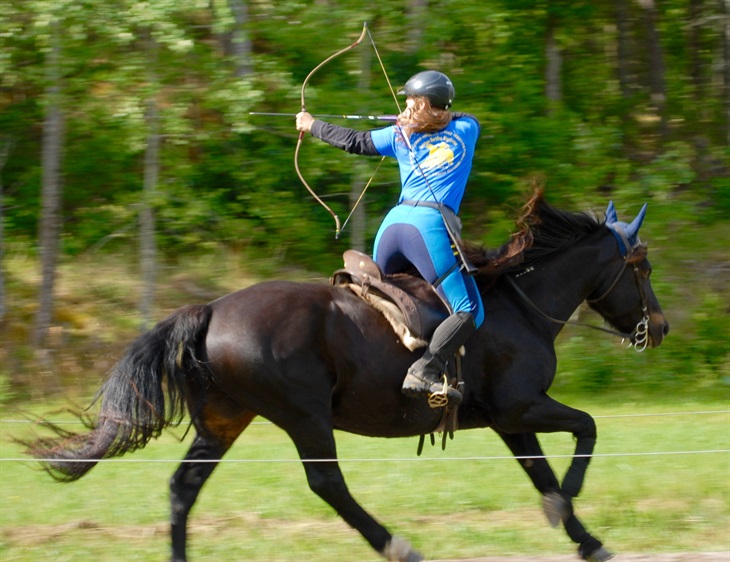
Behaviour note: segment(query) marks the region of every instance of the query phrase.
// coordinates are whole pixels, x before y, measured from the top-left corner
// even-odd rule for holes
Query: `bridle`
[[[644,351],[647,347],[649,342],[649,317],[647,300],[641,282],[641,274],[637,264],[633,262],[633,272],[641,302],[643,316],[634,329],[633,334],[633,339],[629,336],[631,343],[629,347],[633,346],[635,350],[640,353]],[[638,243],[632,251],[624,258],[622,267],[614,280],[606,291],[600,296],[594,299],[587,299],[588,304],[594,304],[601,301],[609,295],[618,283],[631,260],[634,252],[639,245]]]
[[[641,285],[640,272],[638,267],[634,262],[633,266],[634,276],[641,301],[643,316],[634,329],[632,333],[627,333],[612,329],[569,320],[565,321],[552,317],[540,309],[518,285],[514,276],[506,275],[507,279],[520,297],[543,318],[551,322],[563,325],[572,325],[584,327],[608,333],[622,338],[622,341],[629,340],[629,347],[633,347],[635,351],[641,353],[647,348],[649,341],[649,318],[647,301]],[[633,255],[633,251],[623,258],[623,265],[607,289],[599,297],[585,300],[590,304],[594,304],[604,299],[614,290],[627,268]],[[638,243],[634,248],[638,247]]]

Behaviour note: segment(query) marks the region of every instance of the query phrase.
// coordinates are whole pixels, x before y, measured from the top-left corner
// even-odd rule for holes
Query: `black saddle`
[[[421,277],[406,274],[384,275],[378,265],[367,254],[354,250],[348,250],[343,253],[344,268],[336,271],[331,279],[331,284],[337,286],[341,285],[358,288],[356,293],[372,305],[372,297],[388,301],[395,305],[402,314],[403,322],[413,338],[422,340],[424,345],[430,340],[436,327],[450,314],[449,308],[433,287]]]

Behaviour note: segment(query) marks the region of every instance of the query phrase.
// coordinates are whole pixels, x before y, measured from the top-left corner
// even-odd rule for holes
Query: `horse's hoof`
[[[587,562],[604,562],[609,560],[613,558],[614,554],[607,550],[602,547],[600,547],[586,558]]]
[[[418,552],[412,549],[409,543],[397,536],[393,536],[390,541],[386,544],[385,548],[381,554],[387,560],[393,562],[421,562],[426,559]]]
[[[543,496],[543,510],[551,526],[556,527],[570,516],[571,511],[569,502],[565,498],[564,496],[557,492],[551,492]]]

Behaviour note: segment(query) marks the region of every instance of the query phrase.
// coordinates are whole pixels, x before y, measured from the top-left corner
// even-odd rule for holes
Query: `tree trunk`
[[[249,20],[248,7],[245,0],[228,0],[229,6],[235,22],[231,35],[231,49],[235,64],[235,75],[239,78],[243,78],[252,74],[253,70],[251,63],[251,59],[252,47],[251,42],[245,30]]]
[[[649,77],[649,85],[651,96],[651,100],[655,108],[660,121],[659,128],[659,134],[662,141],[666,140],[668,136],[668,122],[666,104],[667,94],[665,80],[665,64],[657,24],[658,16],[654,0],[638,0],[643,12],[646,33],[645,38],[648,55]]]
[[[368,168],[367,164],[359,159],[354,166],[355,172],[349,195],[349,204],[352,213],[349,224],[350,230],[349,243],[352,248],[366,253],[366,211],[365,198],[361,196],[366,185],[362,180]],[[359,48],[360,73],[357,88],[362,91],[370,89],[370,71],[372,59],[372,48]]]
[[[3,192],[3,179],[2,172],[12,147],[12,141],[8,138],[3,140],[2,145],[0,145],[0,324],[4,318],[7,311],[5,285],[4,262],[5,241],[4,232],[4,224],[5,208]]]
[[[702,101],[706,79],[702,65],[701,55],[703,48],[701,37],[702,17],[704,0],[689,0],[688,44],[689,66],[689,72],[692,85],[692,96],[695,103],[695,107],[699,108]]]
[[[159,152],[161,140],[159,112],[156,96],[158,81],[155,67],[157,59],[157,44],[150,34],[147,39],[149,58],[149,78],[150,86],[153,92],[148,99],[145,120],[147,132],[147,139],[144,160],[144,179],[142,199],[140,214],[140,264],[143,283],[140,306],[140,311],[142,319],[142,331],[146,330],[152,323],[156,280],[157,258],[155,234],[156,230],[154,208],[154,202],[160,170]]]
[[[407,32],[406,43],[406,51],[411,54],[417,53],[421,49],[424,24],[424,19],[427,15],[427,4],[426,0],[409,0],[406,9]]]
[[[617,34],[617,54],[616,67],[619,84],[622,97],[626,102],[633,93],[634,87],[632,78],[631,67],[632,56],[629,14],[628,8],[626,0],[616,0],[616,8],[615,15]],[[626,111],[624,111],[624,121],[627,119]]]
[[[545,94],[547,101],[547,114],[552,115],[558,106],[562,98],[562,84],[561,80],[562,54],[555,38],[555,34],[557,26],[557,20],[555,16],[551,14],[548,17],[545,44],[545,57],[546,61],[545,76]]]
[[[718,0],[720,4],[720,11],[722,19],[722,57],[723,95],[725,110],[725,121],[724,125],[726,146],[730,146],[730,0]]]
[[[56,267],[59,249],[59,237],[61,229],[60,209],[62,193],[62,174],[61,170],[65,122],[61,104],[61,73],[60,68],[61,48],[60,23],[56,20],[52,23],[51,46],[45,61],[47,86],[45,92],[46,106],[43,130],[42,153],[42,179],[41,212],[39,231],[39,239],[42,276],[36,324],[31,344],[38,350],[47,344],[48,334],[53,315],[53,302]]]

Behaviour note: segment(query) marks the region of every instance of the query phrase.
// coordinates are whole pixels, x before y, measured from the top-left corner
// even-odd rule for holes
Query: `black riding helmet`
[[[455,95],[455,91],[451,80],[444,74],[438,71],[428,70],[416,74],[409,79],[404,86],[398,93],[407,95],[424,96],[428,98],[433,106],[445,109],[447,109],[452,105]]]

